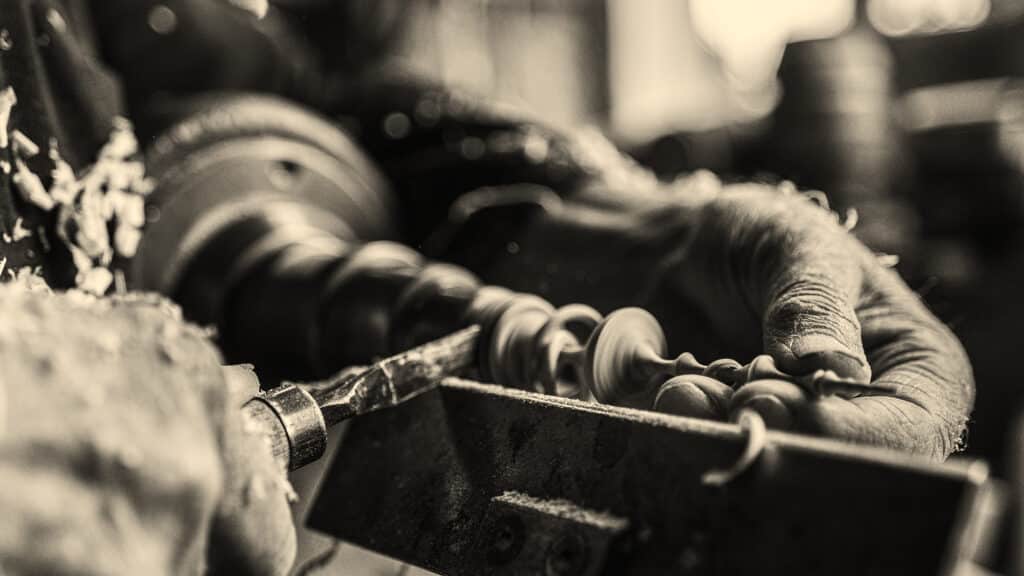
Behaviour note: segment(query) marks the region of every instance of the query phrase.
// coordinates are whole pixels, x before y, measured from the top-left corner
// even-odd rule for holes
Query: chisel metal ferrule
[[[326,449],[327,427],[318,403],[306,390],[294,384],[286,383],[257,396],[252,399],[266,404],[275,414],[286,432],[289,448],[289,469],[293,470],[318,459],[323,455]]]

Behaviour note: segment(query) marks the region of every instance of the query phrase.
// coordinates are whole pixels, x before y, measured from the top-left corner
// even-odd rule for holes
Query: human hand
[[[295,555],[295,537],[286,496],[290,489],[259,432],[247,430],[239,408],[259,387],[252,373],[240,368],[221,369],[219,356],[200,330],[180,322],[171,306],[154,298],[129,298],[115,301],[63,294],[45,295],[0,286],[0,368],[2,393],[0,436],[0,562],[7,573],[193,574],[208,569],[214,573],[285,574]]]
[[[658,398],[658,407],[678,413],[723,419],[747,407],[760,413],[770,427],[804,431],[944,458],[957,449],[975,393],[969,362],[957,339],[926,308],[895,272],[881,265],[875,255],[839,225],[836,218],[787,186],[741,185],[723,187],[705,175],[686,182],[627,195],[598,185],[531,219],[503,257],[477,252],[477,260],[464,260],[488,281],[542,294],[558,304],[576,301],[594,305],[605,312],[631,304],[649,309],[664,325],[672,353],[689,351],[705,362],[728,356],[745,363],[760,353],[770,354],[779,368],[795,376],[822,370],[893,391],[850,396],[813,396],[795,384],[775,379],[749,382],[736,391],[704,382],[675,383]],[[490,232],[498,227],[483,221]]]
[[[799,376],[824,368],[844,377],[894,390],[851,397],[836,395],[812,397],[805,389],[781,380],[756,380],[739,387],[726,404],[734,418],[743,407],[760,412],[770,427],[800,430],[905,450],[942,459],[957,450],[974,397],[974,385],[969,362],[956,337],[931,314],[894,271],[880,264],[878,258],[837,224],[836,219],[803,196],[765,186],[745,185],[728,187],[699,209],[689,243],[672,255],[663,288],[656,297],[666,306],[665,322],[677,332],[687,331],[677,339],[688,349],[699,348],[697,334],[713,336],[720,351],[750,355],[757,347],[750,335],[760,335],[762,352],[769,353],[784,372]],[[704,331],[682,321],[688,310],[703,313]]]

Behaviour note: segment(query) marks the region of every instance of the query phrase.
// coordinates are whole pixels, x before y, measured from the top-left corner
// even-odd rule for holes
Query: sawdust
[[[75,284],[78,289],[101,295],[107,293],[115,282],[116,276],[112,267],[115,256],[130,258],[136,254],[145,221],[145,196],[152,191],[154,183],[145,177],[145,167],[139,156],[139,146],[130,122],[124,118],[114,118],[109,139],[98,152],[96,162],[77,174],[61,156],[56,140],[50,139],[48,156],[52,166],[49,175],[49,187],[23,160],[38,155],[40,147],[21,131],[8,126],[11,110],[18,102],[12,87],[6,87],[0,94],[0,148],[6,148],[10,141],[13,158],[13,181],[23,199],[45,212],[55,212],[56,235],[69,250],[76,270]],[[16,225],[13,235],[4,233],[3,240],[8,243],[29,237],[33,233]],[[44,233],[39,236],[47,253],[52,248]],[[6,172],[12,169],[9,163],[0,167]]]
[[[20,157],[15,156],[14,162],[15,168],[15,172],[12,180],[18,189],[23,199],[32,204],[47,212],[53,209],[56,203],[47,191],[41,180],[24,162]]]

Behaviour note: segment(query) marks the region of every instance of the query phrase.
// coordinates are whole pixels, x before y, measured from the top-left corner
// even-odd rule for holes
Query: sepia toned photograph
[[[1024,0],[0,0],[0,576],[1024,576],[1024,325]]]

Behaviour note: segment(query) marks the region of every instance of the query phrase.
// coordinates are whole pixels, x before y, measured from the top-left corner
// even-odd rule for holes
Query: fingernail
[[[860,382],[869,382],[871,373],[870,368],[860,356],[852,352],[845,346],[830,336],[816,335],[800,338],[793,343],[792,348],[797,360],[798,375],[808,374],[820,369],[831,370],[841,377],[853,379]]]
[[[659,412],[684,416],[709,419],[722,419],[725,414],[723,408],[725,400],[715,397],[714,391],[706,391],[691,380],[695,377],[680,376],[669,380],[660,388],[654,403],[654,409]],[[724,384],[719,383],[723,388]]]
[[[733,383],[736,379],[736,374],[742,366],[739,362],[733,359],[726,358],[712,361],[703,371],[703,375],[707,376],[726,383]]]
[[[751,409],[760,415],[768,428],[779,430],[787,430],[791,428],[793,420],[792,415],[788,407],[777,396],[765,394],[752,397],[743,403],[744,404],[733,411],[732,418],[734,421],[743,409]]]

